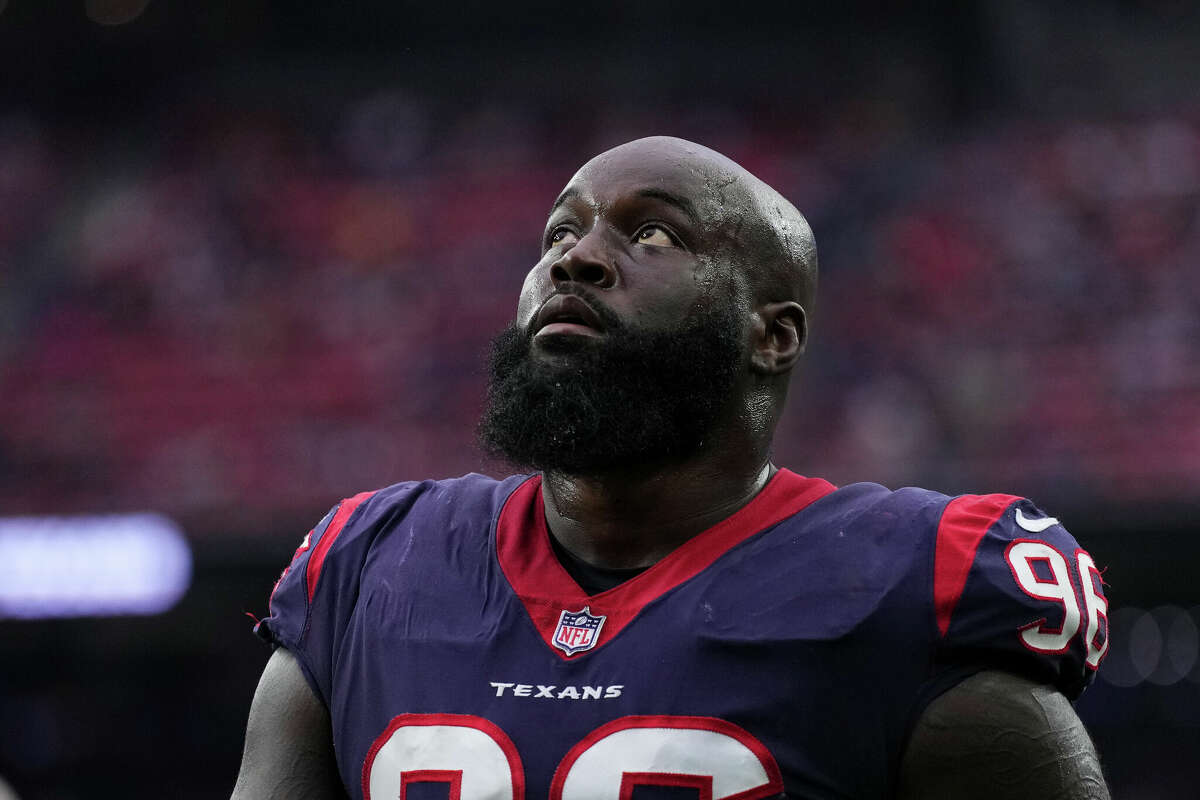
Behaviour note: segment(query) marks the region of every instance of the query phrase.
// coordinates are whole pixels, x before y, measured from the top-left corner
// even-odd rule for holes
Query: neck
[[[544,475],[542,490],[547,522],[553,535],[573,555],[594,566],[605,568],[630,568],[650,566],[696,535],[733,514],[751,501],[775,471],[764,453],[749,447],[734,451],[748,456],[729,458],[701,457],[683,464],[583,477],[550,472]]]

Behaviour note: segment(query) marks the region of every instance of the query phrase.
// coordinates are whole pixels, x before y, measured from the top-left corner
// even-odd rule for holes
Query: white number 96
[[[1016,540],[1007,547],[1005,556],[1013,576],[1021,590],[1031,597],[1055,602],[1063,607],[1063,625],[1057,629],[1047,625],[1044,618],[1021,628],[1019,637],[1026,647],[1040,653],[1063,653],[1083,626],[1083,616],[1066,557],[1046,542],[1034,540]],[[1086,627],[1083,632],[1087,666],[1095,670],[1108,649],[1107,622],[1107,603],[1095,587],[1100,578],[1093,559],[1086,551],[1076,550],[1074,555],[1079,574],[1083,608],[1086,612]],[[1038,561],[1046,564],[1050,575],[1049,579],[1038,577],[1034,566]],[[1101,617],[1105,620],[1103,636],[1100,629]]]

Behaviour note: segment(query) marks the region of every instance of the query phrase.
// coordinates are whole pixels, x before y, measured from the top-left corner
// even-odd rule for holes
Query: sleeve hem
[[[327,709],[330,707],[329,701],[308,664],[306,655],[297,642],[282,636],[271,627],[269,617],[258,622],[253,629],[255,634],[270,646],[273,651],[278,648],[282,648],[291,653],[299,665],[307,683]]]

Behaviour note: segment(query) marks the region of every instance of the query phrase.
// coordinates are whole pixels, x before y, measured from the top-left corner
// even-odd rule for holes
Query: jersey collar
[[[697,535],[639,575],[601,594],[587,596],[568,574],[553,553],[541,495],[542,476],[536,474],[519,485],[508,498],[498,516],[496,531],[497,555],[501,569],[546,644],[564,660],[579,657],[612,640],[646,605],[698,574],[739,543],[793,515],[837,488],[823,479],[804,477],[781,468],[749,503],[726,519]],[[575,615],[586,608],[591,616],[603,618],[594,640],[586,648],[569,653],[553,642],[565,613]]]

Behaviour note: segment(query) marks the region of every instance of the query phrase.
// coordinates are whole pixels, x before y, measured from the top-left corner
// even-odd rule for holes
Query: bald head
[[[701,145],[676,137],[656,136],[631,141],[598,155],[581,168],[570,184],[600,173],[611,177],[623,175],[682,194],[700,224],[712,238],[723,242],[755,300],[761,302],[793,300],[810,311],[817,282],[817,252],[812,230],[801,213],[776,190],[726,156]]]
[[[656,136],[631,142],[596,156],[574,175],[550,209],[543,235],[541,257],[525,276],[513,326],[499,339],[490,408],[483,426],[490,446],[521,463],[575,475],[700,458],[720,461],[722,474],[760,475],[786,394],[789,378],[804,350],[807,333],[805,306],[812,302],[817,261],[811,232],[803,217],[772,188],[723,155],[684,140]]]

